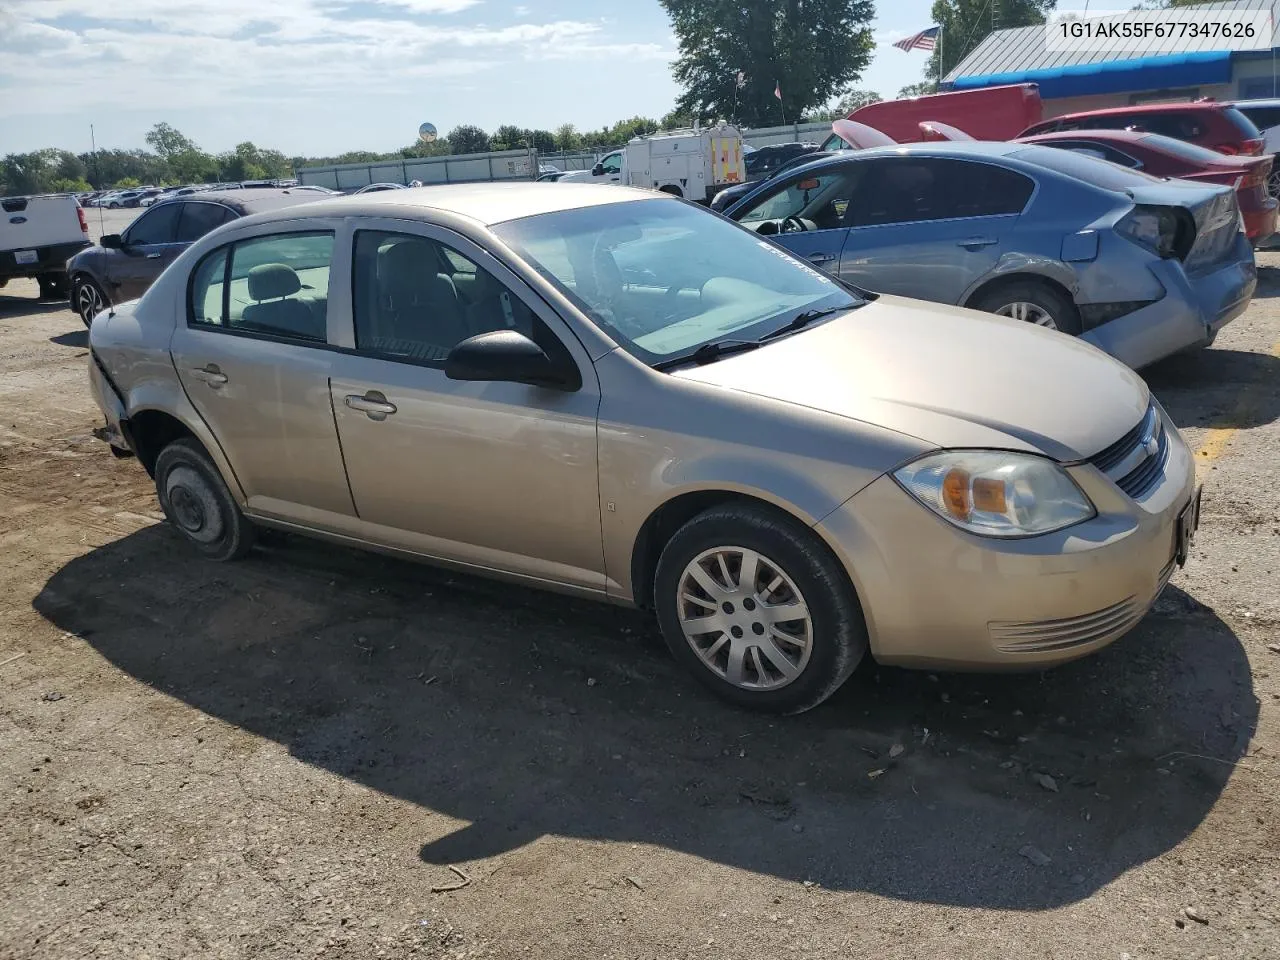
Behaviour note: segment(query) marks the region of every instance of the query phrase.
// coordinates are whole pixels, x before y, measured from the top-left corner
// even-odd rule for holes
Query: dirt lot
[[[1209,351],[1149,371],[1151,384],[1198,451],[1206,487],[1203,525],[1192,560],[1136,632],[1098,657],[1042,675],[986,677],[915,674],[866,666],[825,708],[785,722],[744,715],[712,701],[666,657],[648,618],[279,536],[247,562],[223,567],[200,561],[164,527],[146,474],[89,437],[97,415],[86,389],[85,331],[64,306],[36,303],[34,283],[12,283],[0,293],[0,655],[0,958],[378,957],[789,957],[1280,958],[1280,645],[1280,527],[1280,255],[1266,254],[1259,300]]]

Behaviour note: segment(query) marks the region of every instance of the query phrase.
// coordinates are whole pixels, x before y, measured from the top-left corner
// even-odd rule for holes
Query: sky
[[[292,155],[326,156],[357,149],[390,151],[414,141],[419,123],[430,120],[444,134],[460,123],[476,124],[490,131],[503,123],[550,130],[568,121],[581,129],[596,128],[636,115],[660,117],[671,109],[680,91],[669,73],[678,46],[658,0],[390,0],[1,0],[0,5],[0,155],[54,146],[79,152],[89,149],[91,123],[99,148],[138,148],[155,122],[167,121],[214,154],[245,140]],[[922,79],[927,53],[896,50],[890,44],[929,25],[930,0],[896,0],[879,4],[873,59],[858,86],[891,98],[902,86]]]

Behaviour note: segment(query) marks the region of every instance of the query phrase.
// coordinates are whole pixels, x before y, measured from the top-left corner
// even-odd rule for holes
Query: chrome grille
[[[1090,462],[1104,472],[1129,496],[1136,499],[1141,497],[1154,487],[1163,476],[1170,452],[1169,434],[1162,415],[1153,402],[1140,422],[1120,439],[1093,457]]]
[[[996,621],[988,624],[989,631],[996,648],[1005,653],[1030,653],[1050,651],[1091,644],[1126,631],[1138,622],[1146,610],[1132,596],[1120,602],[1092,613],[1075,617],[1038,621]]]

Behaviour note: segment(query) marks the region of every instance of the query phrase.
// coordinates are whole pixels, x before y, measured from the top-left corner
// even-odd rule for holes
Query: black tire
[[[255,527],[241,512],[214,465],[197,441],[183,438],[172,442],[162,450],[156,461],[154,474],[159,502],[171,525],[205,557],[219,562],[241,559],[251,551],[255,540]]]
[[[845,682],[865,655],[868,645],[865,623],[860,604],[844,569],[830,549],[800,523],[773,508],[738,502],[710,508],[683,525],[665,546],[657,566],[653,601],[659,624],[672,655],[718,696],[737,705],[767,712],[793,714],[809,710],[826,700]],[[721,546],[755,551],[790,578],[804,599],[812,625],[808,656],[795,678],[773,689],[744,689],[714,670],[686,637],[681,624],[681,586],[687,567],[705,552]],[[765,608],[743,604],[741,616],[752,617],[744,611]]]
[[[82,274],[78,274],[72,282],[70,302],[72,308],[77,314],[88,329],[95,313],[110,306],[110,302],[107,296],[100,286],[93,279]],[[95,310],[92,305],[95,297],[97,302],[102,305]]]
[[[37,277],[39,299],[43,301],[58,300],[65,300],[68,296],[68,279],[65,274],[42,274]]]
[[[1046,281],[1028,278],[1012,280],[981,294],[969,304],[975,309],[992,313],[1000,313],[1014,303],[1030,303],[1047,312],[1053,319],[1053,328],[1070,335],[1079,335],[1082,329],[1079,313],[1071,299],[1058,289]]]

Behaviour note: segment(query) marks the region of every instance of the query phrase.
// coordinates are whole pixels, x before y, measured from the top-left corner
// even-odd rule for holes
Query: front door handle
[[[201,381],[214,388],[220,387],[228,382],[228,378],[220,369],[216,364],[208,364],[204,367],[200,368],[193,368],[190,372],[193,378]]]
[[[975,236],[958,241],[958,245],[968,249],[977,249],[999,243],[998,238]]]
[[[835,255],[822,253],[815,253],[807,256],[808,261],[816,265],[823,265],[833,262],[838,259]]]
[[[397,413],[397,406],[389,401],[380,391],[370,390],[364,395],[348,395],[344,398],[344,402],[347,407],[353,410],[365,413],[372,421],[383,421],[388,416]]]
[[[147,259],[158,259],[162,257],[162,254],[158,252],[154,252],[145,255]]]

